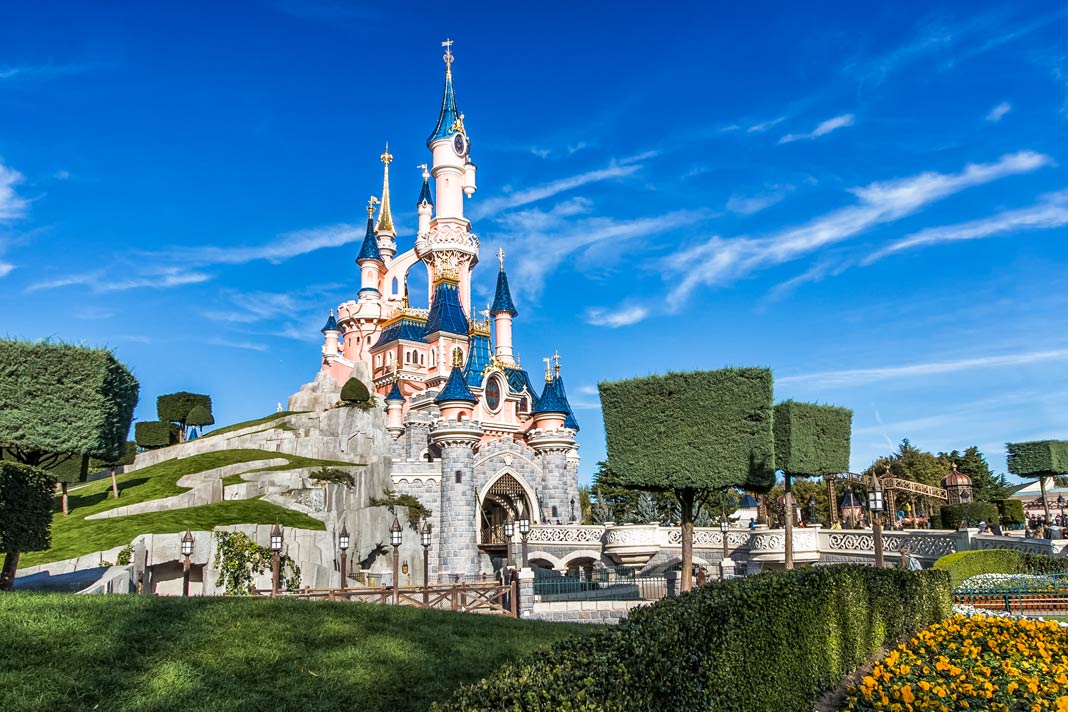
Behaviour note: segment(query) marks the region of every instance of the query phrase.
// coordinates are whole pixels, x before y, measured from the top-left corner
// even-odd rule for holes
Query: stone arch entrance
[[[505,524],[510,518],[514,523],[526,517],[533,523],[537,521],[530,490],[522,481],[510,472],[504,472],[498,476],[480,496],[479,519],[479,544],[482,550],[507,556],[507,544],[505,536]]]

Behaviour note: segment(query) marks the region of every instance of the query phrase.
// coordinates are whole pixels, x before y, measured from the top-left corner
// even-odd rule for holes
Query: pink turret
[[[504,250],[499,248],[498,253],[500,268],[498,275],[494,301],[489,310],[494,319],[496,331],[496,356],[503,363],[510,366],[514,364],[514,359],[512,343],[512,320],[517,314],[511,297],[506,273],[504,269]]]

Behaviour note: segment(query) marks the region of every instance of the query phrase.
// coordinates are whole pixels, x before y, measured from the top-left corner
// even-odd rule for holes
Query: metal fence
[[[976,608],[1027,614],[1052,614],[1068,612],[1068,576],[1048,576],[1045,581],[988,587],[959,587],[953,591],[953,603],[970,605]]]
[[[634,577],[595,578],[561,577],[537,579],[534,583],[534,592],[537,601],[543,602],[577,600],[644,600],[651,601],[677,594],[677,579],[664,577]]]

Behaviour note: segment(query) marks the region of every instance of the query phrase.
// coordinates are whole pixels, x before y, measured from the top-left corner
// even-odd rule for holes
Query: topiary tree
[[[13,340],[0,340],[0,447],[8,458],[27,465],[49,469],[67,460],[76,459],[80,468],[85,457],[109,458],[121,456],[138,398],[139,384],[127,368],[108,351],[48,342],[31,343]],[[9,551],[4,564],[13,574],[17,565],[18,553]]]
[[[169,422],[155,421],[147,421],[135,423],[135,439],[137,446],[149,450],[169,446],[177,443],[179,438],[179,427]]]
[[[340,398],[344,403],[363,404],[372,402],[372,398],[368,388],[363,382],[356,378],[350,378],[341,389]]]
[[[160,421],[176,424],[179,428],[179,442],[184,442],[186,435],[186,428],[194,423],[189,423],[189,417],[192,411],[199,406],[206,410],[208,419],[212,418],[212,404],[210,396],[181,391],[176,393],[162,395],[157,397],[157,413]],[[203,419],[203,415],[198,419]]]
[[[1058,440],[1006,443],[1008,471],[1022,477],[1036,477],[1039,482],[1046,523],[1052,522],[1048,499],[1046,493],[1046,478],[1068,473],[1068,441]]]
[[[813,477],[847,472],[849,467],[852,411],[845,408],[787,401],[774,406],[774,435],[776,468],[784,472],[784,491],[786,503],[785,524],[785,565],[787,569],[793,569],[793,509],[791,478],[796,476]]]
[[[47,549],[50,545],[50,530],[53,496],[56,480],[43,470],[14,462],[0,461],[0,547],[5,553],[3,568],[0,572],[0,590],[12,590],[18,561],[21,552]]]
[[[195,427],[199,428],[199,434],[203,434],[202,426],[211,425],[215,423],[210,407],[206,407],[202,404],[196,404],[190,411],[185,420],[185,424],[190,427]]]
[[[997,507],[1000,517],[1002,525],[1021,525],[1027,523],[1026,515],[1021,501],[1014,499],[1001,499],[994,502]]]
[[[682,591],[691,590],[694,508],[712,493],[735,487],[766,493],[774,484],[774,447],[772,429],[772,375],[769,369],[741,368],[665,375],[598,384],[603,408],[609,465],[617,485],[633,489],[673,492],[679,503],[682,528]]]
[[[134,463],[137,452],[137,445],[136,441],[128,440],[124,451],[121,457],[117,458],[103,459],[91,459],[89,463],[89,470],[94,472],[101,470],[108,470],[111,476],[113,497],[117,499],[119,496],[119,492],[117,480],[117,474],[118,470]]]
[[[992,503],[982,502],[971,502],[969,503],[941,506],[940,513],[942,528],[957,530],[963,524],[976,527],[981,521],[990,524],[1000,524],[1000,517],[998,507]]]
[[[81,482],[85,482],[88,478],[89,466],[89,457],[85,455],[75,455],[60,461],[50,467],[43,467],[49,474],[61,486],[61,509],[63,516],[67,516],[69,512],[69,505],[68,490],[69,484]]]

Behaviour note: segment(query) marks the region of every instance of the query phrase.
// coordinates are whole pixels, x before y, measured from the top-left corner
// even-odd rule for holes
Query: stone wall
[[[576,623],[616,624],[628,616],[630,610],[641,606],[650,605],[650,601],[584,601],[537,602],[533,604],[532,618],[546,621]]]

